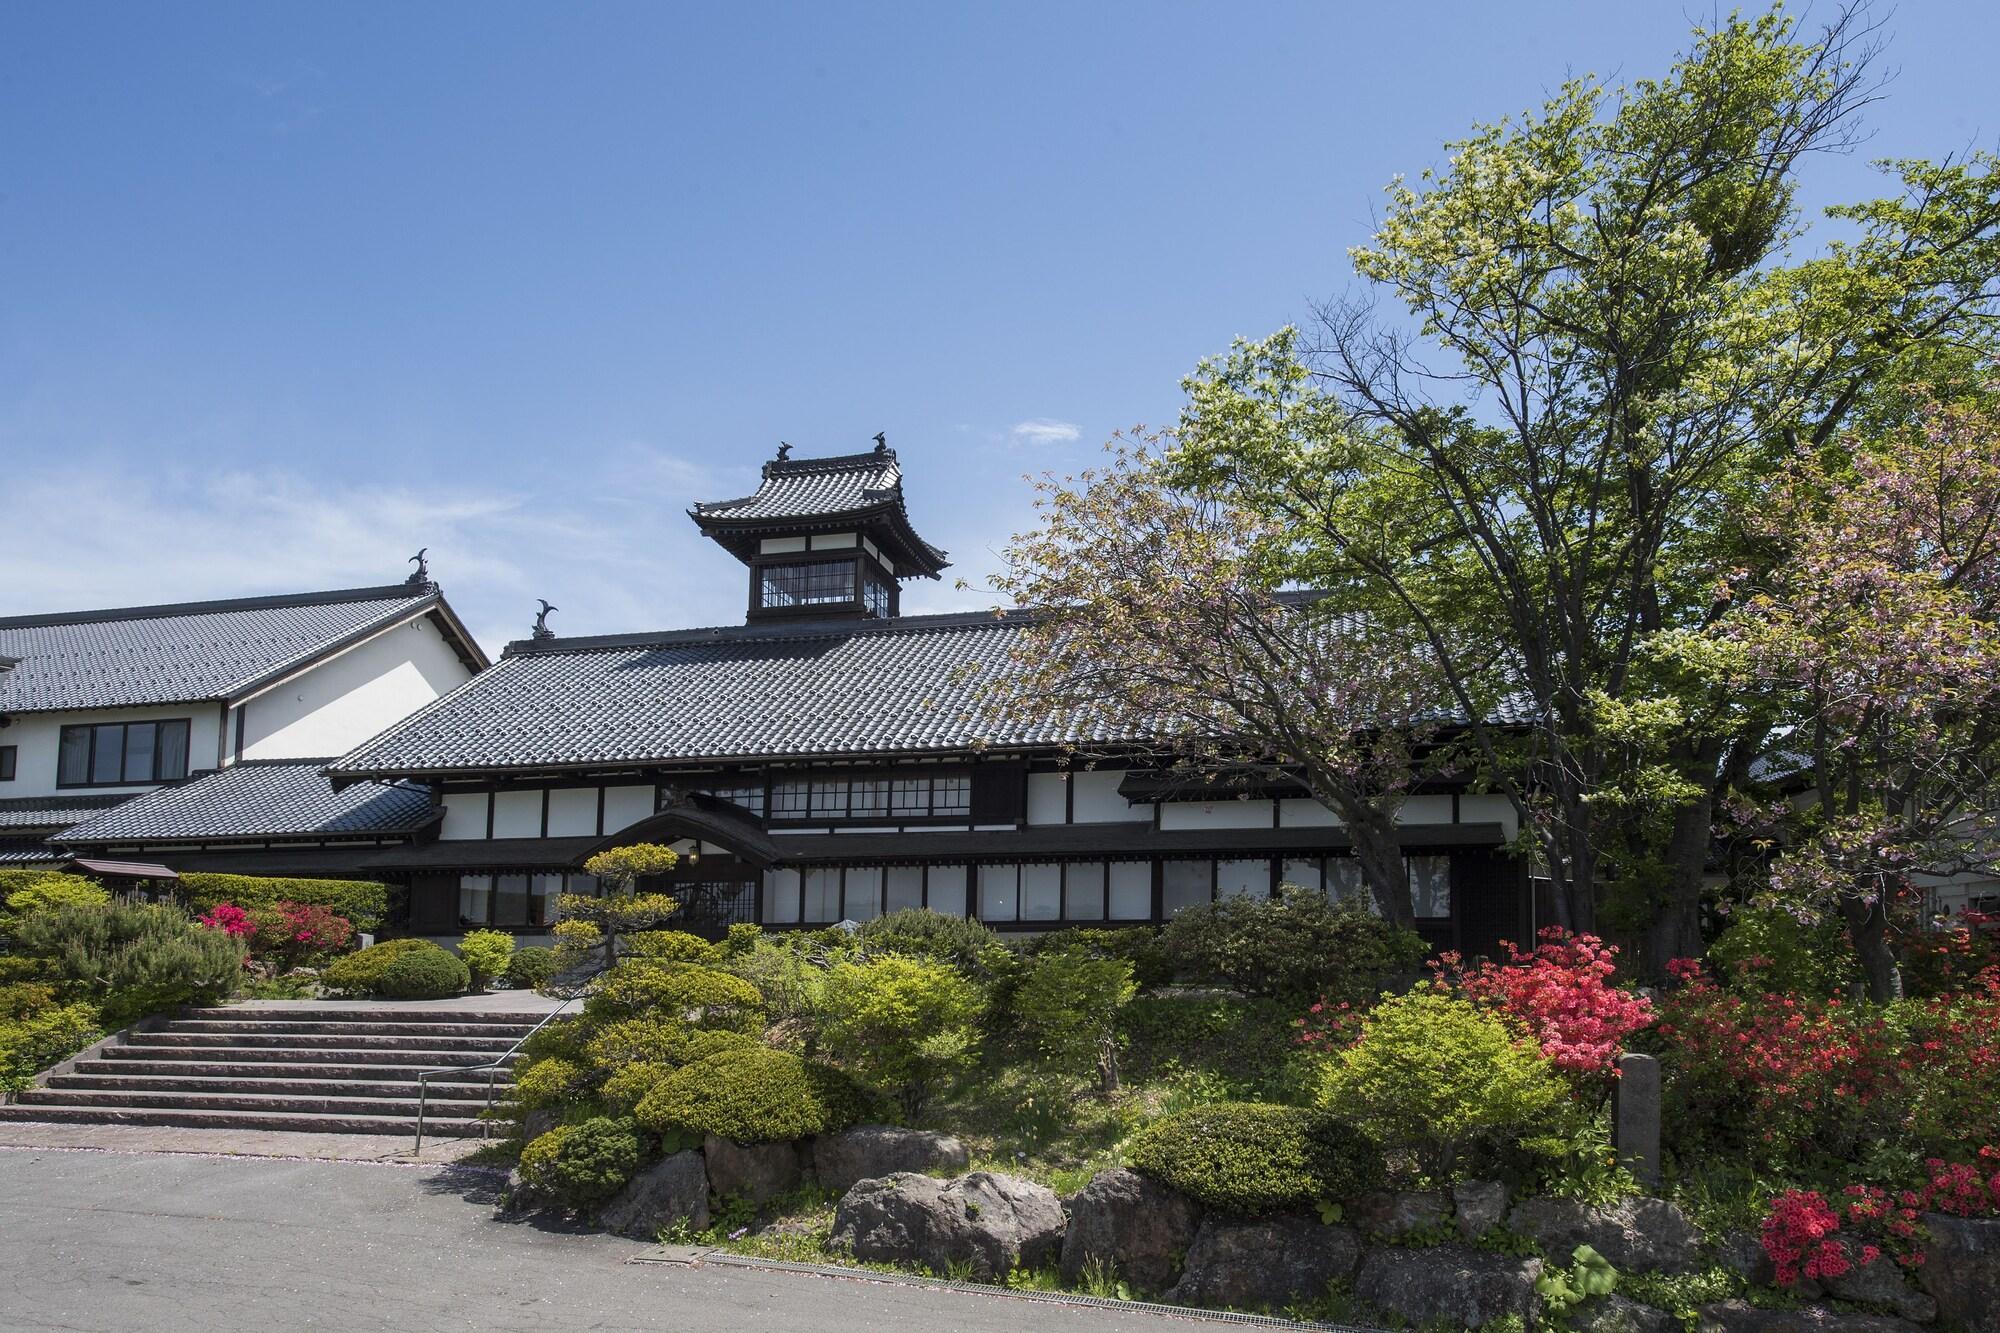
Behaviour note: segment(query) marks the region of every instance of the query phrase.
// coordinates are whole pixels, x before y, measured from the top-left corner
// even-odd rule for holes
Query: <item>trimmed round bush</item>
[[[470,973],[465,963],[458,957],[433,945],[430,949],[408,951],[391,961],[381,974],[377,989],[382,996],[393,999],[439,999],[461,994],[470,986]]]
[[[675,1018],[656,1015],[643,1015],[613,1022],[596,1031],[583,1046],[583,1053],[591,1066],[606,1074],[632,1062],[646,1062],[678,1066],[687,1060],[691,1033],[684,1023]]]
[[[647,1096],[674,1072],[674,1067],[666,1064],[640,1061],[625,1065],[610,1076],[599,1090],[599,1098],[607,1109],[621,1115],[630,1116]]]
[[[1425,942],[1415,932],[1399,929],[1352,899],[1331,902],[1322,895],[1289,887],[1263,901],[1236,894],[1182,911],[1161,931],[1157,950],[1181,980],[1226,986],[1248,995],[1274,997],[1297,1003],[1323,998],[1360,1003],[1371,1001],[1395,974],[1418,971],[1428,951]]]
[[[391,962],[407,953],[439,947],[425,940],[410,938],[382,942],[336,959],[322,971],[320,981],[328,989],[345,995],[368,996],[378,992],[382,974]]]
[[[586,1002],[586,1015],[594,1019],[655,1012],[717,1027],[734,1027],[746,1030],[760,1027],[765,1004],[756,988],[738,976],[690,963],[663,963],[650,960],[630,960],[608,971],[598,992]]]
[[[761,1049],[763,1045],[757,1038],[743,1032],[730,1030],[691,1031],[681,1063],[689,1063],[727,1052],[751,1049]]]
[[[622,1189],[643,1157],[638,1136],[629,1122],[599,1116],[574,1125],[559,1126],[529,1143],[522,1153],[519,1173],[530,1190],[572,1210],[588,1210],[606,1201]]]
[[[743,1144],[797,1140],[822,1131],[826,1119],[804,1061],[789,1053],[760,1046],[715,1054],[676,1069],[639,1103],[635,1115],[641,1126],[663,1136],[711,1134]]]
[[[553,977],[558,967],[557,951],[551,948],[539,947],[516,948],[507,964],[504,977],[509,987],[524,990],[536,989]]]
[[[1365,1134],[1325,1114],[1301,1108],[1257,1103],[1217,1103],[1189,1109],[1147,1124],[1126,1143],[1127,1164],[1207,1206],[1228,1212],[1251,1214],[1306,1207],[1323,1200],[1348,1200],[1379,1186],[1384,1173],[1381,1148]]]
[[[663,962],[679,962],[712,965],[720,960],[722,952],[718,947],[688,932],[673,930],[654,930],[636,933],[627,938],[632,956]]]

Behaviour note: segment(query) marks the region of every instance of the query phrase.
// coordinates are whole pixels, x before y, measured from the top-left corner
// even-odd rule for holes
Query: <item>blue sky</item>
[[[1345,248],[1365,238],[1385,182],[1435,163],[1446,138],[1537,102],[1566,75],[1660,73],[1703,9],[1648,3],[789,5],[546,4],[106,5],[15,3],[0,12],[0,506],[0,613],[389,582],[424,544],[448,593],[489,647],[524,632],[540,595],[563,633],[599,633],[740,620],[741,567],[692,532],[687,504],[744,493],[781,438],[804,454],[862,449],[879,429],[900,452],[916,523],[976,583],[1029,510],[1024,472],[1085,466],[1114,428],[1173,419],[1180,375],[1235,336],[1265,334],[1350,284]],[[1815,203],[1878,192],[1866,159],[1993,146],[2000,119],[1990,83],[2000,5],[1910,0],[1886,15],[1894,79],[1858,155],[1815,161],[1807,185]],[[948,578],[906,590],[906,611],[982,606]]]

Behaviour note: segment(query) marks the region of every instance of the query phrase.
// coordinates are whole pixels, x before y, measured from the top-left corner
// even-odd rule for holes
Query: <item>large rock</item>
[[[801,1180],[800,1151],[791,1143],[767,1143],[744,1145],[713,1135],[704,1137],[703,1149],[710,1188],[718,1199],[740,1197],[759,1207],[797,1188]]]
[[[1511,1227],[1535,1239],[1556,1263],[1566,1267],[1576,1246],[1589,1245],[1621,1272],[1681,1272],[1697,1267],[1702,1237],[1678,1206],[1659,1199],[1634,1196],[1605,1207],[1593,1207],[1573,1200],[1538,1198],[1523,1201],[1510,1214]]]
[[[1000,1278],[1016,1267],[1039,1268],[1059,1256],[1065,1219],[1057,1195],[1041,1185],[1009,1176],[979,1171],[947,1182],[917,1173],[904,1172],[857,1182],[838,1203],[830,1241],[864,1260],[920,1266],[942,1275],[961,1265],[978,1279]]]
[[[1911,1287],[1905,1279],[1902,1269],[1892,1258],[1882,1254],[1874,1262],[1853,1267],[1839,1277],[1820,1280],[1826,1293],[1838,1299],[1875,1306],[1908,1320],[1925,1323],[1935,1320],[1939,1312],[1938,1302],[1932,1297]],[[1851,1262],[1860,1258],[1850,1243],[1848,1250]]]
[[[1774,1286],[1776,1282],[1775,1265],[1765,1250],[1759,1237],[1747,1231],[1735,1231],[1727,1234],[1716,1245],[1717,1262],[1754,1286]]]
[[[1972,1219],[1927,1212],[1922,1219],[1932,1238],[1926,1247],[1927,1261],[1920,1271],[1922,1287],[1936,1300],[1940,1314],[1962,1326],[1967,1333],[2000,1333],[2000,1219]]]
[[[1458,1230],[1465,1240],[1474,1240],[1505,1220],[1510,1198],[1508,1187],[1503,1181],[1463,1181],[1454,1185],[1451,1190]]]
[[[1700,1307],[1697,1312],[1699,1333],[1922,1333],[1921,1326],[1892,1316],[1842,1313],[1824,1306],[1812,1305],[1786,1310],[1759,1310],[1745,1301],[1734,1299]]]
[[[608,1231],[653,1240],[673,1223],[684,1219],[696,1231],[709,1226],[709,1185],[701,1153],[690,1150],[676,1153],[635,1173],[623,1190],[599,1210],[598,1220]]]
[[[1353,1230],[1321,1223],[1317,1218],[1289,1214],[1258,1218],[1234,1218],[1210,1214],[1204,1219],[1186,1256],[1181,1278],[1168,1294],[1169,1301],[1189,1305],[1258,1309],[1280,1307],[1298,1300],[1325,1296],[1329,1282],[1351,1278],[1361,1250]]]
[[[1435,1191],[1375,1191],[1355,1201],[1349,1218],[1363,1233],[1377,1239],[1398,1240],[1419,1232],[1434,1231],[1444,1226],[1451,1216],[1451,1203],[1443,1193]]]
[[[1066,1284],[1076,1285],[1086,1266],[1094,1262],[1146,1292],[1164,1291],[1177,1280],[1183,1257],[1193,1246],[1201,1218],[1200,1206],[1163,1184],[1124,1167],[1101,1171],[1067,1204],[1068,1218],[1061,1258],[1061,1273]]]
[[[1533,1327],[1541,1304],[1534,1285],[1543,1268],[1539,1258],[1521,1259],[1455,1244],[1424,1248],[1382,1247],[1367,1252],[1353,1291],[1360,1301],[1413,1323],[1439,1322],[1451,1327],[1474,1328],[1509,1315],[1518,1316]]]
[[[1566,1319],[1570,1333],[1681,1333],[1682,1322],[1672,1314],[1615,1294],[1593,1300],[1571,1312]]]
[[[899,1172],[963,1172],[970,1163],[966,1145],[953,1135],[881,1125],[863,1125],[816,1138],[812,1152],[813,1171],[822,1188],[843,1193],[860,1180],[884,1177]]]

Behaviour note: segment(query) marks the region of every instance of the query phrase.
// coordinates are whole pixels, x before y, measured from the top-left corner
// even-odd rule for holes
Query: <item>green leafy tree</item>
[[[636,894],[636,885],[641,878],[669,873],[679,862],[679,854],[660,844],[639,843],[600,852],[585,860],[584,871],[598,879],[608,892],[600,896],[564,894],[557,905],[564,920],[578,927],[595,928],[595,942],[601,943],[603,966],[608,969],[618,961],[620,936],[657,929],[682,909],[679,900],[666,893]],[[558,937],[563,945],[586,948],[592,940],[587,932],[575,929]]]
[[[976,1025],[982,1009],[980,994],[971,983],[948,966],[909,957],[889,956],[861,962],[839,963],[829,970],[824,985],[821,1045],[871,1086],[898,1098],[908,1116],[917,1115],[945,1078],[970,1064],[977,1051]]]
[[[1040,953],[1034,957],[1014,994],[1013,1007],[1022,1028],[1049,1062],[1068,1074],[1094,1070],[1101,1093],[1110,1094],[1120,1087],[1118,1059],[1118,1015],[1137,992],[1130,961],[1095,957],[1079,948]]]
[[[1175,450],[1175,481],[1269,522],[1274,576],[1323,589],[1377,633],[1415,636],[1428,646],[1484,776],[1512,798],[1563,925],[1590,933],[1608,906],[1608,924],[1642,936],[1649,965],[1699,950],[1699,901],[1718,803],[1744,781],[1778,721],[1727,686],[1695,635],[1729,611],[1715,588],[1722,573],[1765,557],[1732,520],[1801,446],[1838,452],[1844,429],[1877,430],[1910,414],[1908,386],[1953,382],[1990,354],[2000,266],[2000,179],[1993,156],[1888,164],[1893,196],[1831,211],[1846,234],[1824,241],[1808,232],[1795,201],[1799,166],[1811,154],[1849,146],[1874,89],[1868,21],[1847,9],[1814,36],[1777,11],[1704,29],[1666,75],[1614,89],[1591,77],[1566,82],[1540,110],[1474,130],[1436,171],[1393,184],[1377,233],[1350,253],[1367,290],[1321,311],[1312,329],[1241,344],[1193,375]]]

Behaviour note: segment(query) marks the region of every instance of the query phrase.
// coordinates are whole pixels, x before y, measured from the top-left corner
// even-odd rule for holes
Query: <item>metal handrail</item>
[[[413,1156],[420,1156],[424,1137],[429,1079],[447,1074],[466,1074],[487,1073],[487,1092],[483,1115],[484,1131],[481,1137],[490,1137],[490,1116],[493,1108],[495,1083],[498,1071],[531,1039],[585,994],[585,985],[590,978],[585,978],[558,1006],[547,1014],[527,1033],[522,1036],[506,1051],[489,1062],[477,1065],[443,1067],[418,1071],[419,1101]]]

